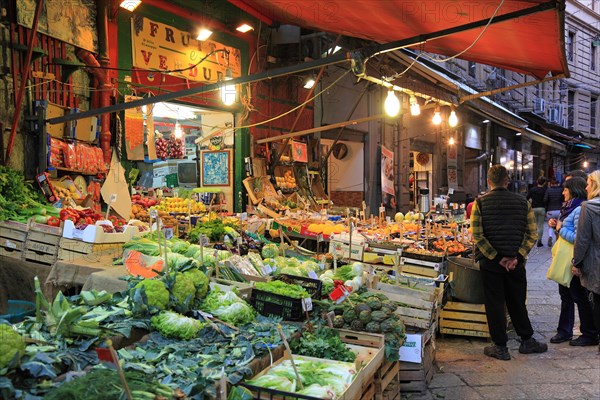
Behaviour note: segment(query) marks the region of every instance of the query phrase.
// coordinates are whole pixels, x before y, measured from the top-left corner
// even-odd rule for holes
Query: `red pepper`
[[[60,225],[61,220],[57,217],[53,216],[51,216],[48,218],[47,225],[57,227],[61,226]]]
[[[89,217],[85,217],[85,223],[88,225],[93,225],[94,223],[94,222],[93,218],[88,216]]]

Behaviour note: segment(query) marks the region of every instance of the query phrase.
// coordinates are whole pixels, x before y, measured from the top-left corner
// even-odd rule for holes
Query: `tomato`
[[[59,227],[60,225],[61,220],[57,217],[53,216],[50,216],[48,219],[47,224],[50,226]]]

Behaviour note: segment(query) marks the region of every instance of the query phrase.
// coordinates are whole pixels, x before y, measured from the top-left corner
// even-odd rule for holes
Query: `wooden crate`
[[[394,362],[384,361],[383,365],[379,369],[375,375],[375,399],[380,400],[383,398],[383,394],[389,386],[395,383],[399,383],[399,378],[400,362]]]
[[[20,259],[23,257],[23,250],[25,249],[25,245],[28,229],[28,224],[26,224],[10,221],[2,221],[0,224],[0,255],[3,256]]]
[[[415,283],[418,287],[413,288],[406,286],[376,282],[374,285],[375,289],[370,289],[371,291],[384,294],[392,301],[400,303],[395,313],[399,315],[405,326],[425,329],[429,329],[437,323],[438,314],[441,306],[444,289],[444,285],[442,282],[439,287]]]
[[[57,256],[58,260],[72,261],[75,259],[83,257],[94,257],[112,253],[116,259],[122,255],[122,243],[109,243],[101,244],[87,243],[80,240],[64,238],[65,237],[59,239],[59,247]]]
[[[421,363],[399,362],[400,366],[399,376],[400,384],[400,390],[402,394],[413,393],[421,393],[427,391],[427,385],[431,380],[435,371],[434,367],[435,355],[435,340],[431,340],[424,346]]]
[[[52,227],[47,225],[30,222],[24,250],[23,259],[41,264],[50,265],[54,264],[56,262],[58,253],[59,245],[62,233],[61,228],[57,227]]]
[[[440,333],[445,334],[449,334],[465,336],[471,336],[488,338],[490,337],[485,310],[484,304],[473,304],[457,302],[447,302],[440,314]]]
[[[371,400],[375,399],[376,388],[373,376],[370,381],[363,387],[363,392],[360,398],[360,400]]]

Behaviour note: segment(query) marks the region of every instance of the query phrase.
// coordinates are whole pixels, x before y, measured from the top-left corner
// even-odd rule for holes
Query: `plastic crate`
[[[315,279],[297,276],[285,274],[280,274],[273,278],[276,280],[282,280],[286,283],[296,284],[301,286],[310,294],[311,298],[321,299],[321,295],[322,283],[319,279]]]
[[[294,321],[301,321],[305,319],[305,313],[302,306],[302,300],[260,290],[253,288],[251,296],[251,304],[261,315],[270,316],[281,317],[285,320]]]
[[[34,303],[28,301],[12,300],[8,300],[8,305],[7,314],[0,315],[0,320],[6,320],[11,323],[17,323],[23,321],[25,317],[29,316],[33,316],[35,314],[36,306]]]

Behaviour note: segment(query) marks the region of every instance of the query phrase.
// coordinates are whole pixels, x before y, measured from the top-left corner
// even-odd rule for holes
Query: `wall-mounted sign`
[[[214,83],[224,78],[226,70],[230,69],[234,78],[241,76],[241,57],[240,50],[235,48],[226,46],[212,40],[198,41],[192,33],[186,31],[182,31],[168,25],[153,21],[143,17],[136,15],[132,18],[132,33],[133,65],[138,68],[149,70],[164,70],[173,71],[172,75],[191,80],[201,82]],[[208,55],[204,61],[200,61]]]

